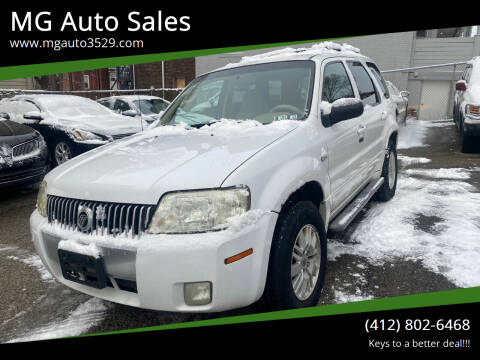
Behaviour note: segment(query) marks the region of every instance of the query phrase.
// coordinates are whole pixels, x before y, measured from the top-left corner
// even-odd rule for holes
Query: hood
[[[30,140],[39,137],[33,128],[8,120],[0,119],[0,146],[5,146],[12,147],[16,145]]]
[[[98,134],[107,136],[111,135],[128,134],[138,133],[142,131],[142,124],[140,120],[135,118],[113,114],[112,115],[100,116],[77,116],[69,118],[58,118],[56,123],[51,125],[58,125],[72,129],[79,129],[89,131]],[[42,124],[49,124],[49,119],[43,120]],[[143,129],[147,125],[143,122]]]
[[[80,199],[113,202],[143,204],[156,204],[163,193],[170,191],[219,187],[227,176],[252,156],[297,127],[298,121],[278,121],[281,125],[263,125],[251,120],[238,123],[233,121],[220,123],[198,129],[187,128],[183,126],[163,126],[151,129],[145,132],[90,151],[73,159],[50,172],[47,179],[49,194]]]

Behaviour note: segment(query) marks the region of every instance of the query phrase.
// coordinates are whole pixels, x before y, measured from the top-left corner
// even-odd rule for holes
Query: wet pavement
[[[419,293],[480,285],[480,269],[476,264],[480,248],[474,240],[480,238],[480,150],[472,154],[461,154],[459,137],[453,123],[445,121],[431,122],[409,121],[406,127],[401,128],[399,147],[399,180],[396,197],[388,204],[370,202],[344,233],[329,236],[327,273],[320,305],[325,304]],[[32,187],[19,190],[0,191],[0,305],[0,342],[37,339],[134,328],[256,312],[262,310],[256,305],[238,310],[215,314],[180,314],[143,310],[100,300],[71,290],[53,279],[43,267],[35,253],[29,232],[28,219],[35,206],[37,188]]]

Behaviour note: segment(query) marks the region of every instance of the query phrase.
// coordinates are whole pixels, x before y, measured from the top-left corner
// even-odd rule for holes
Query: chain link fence
[[[381,71],[388,79],[388,74],[396,73],[400,73],[407,77],[407,89],[410,94],[408,98],[408,116],[420,120],[428,120],[451,119],[453,116],[453,104],[454,100],[455,84],[460,78],[465,68],[466,62],[457,62],[453,63],[449,63],[390,70]]]
[[[16,95],[45,94],[55,94],[74,95],[86,97],[95,100],[106,97],[114,96],[133,95],[145,95],[156,96],[171,101],[184,89],[182,88],[152,88],[148,89],[139,89],[117,90],[83,90],[61,91],[37,90],[11,89],[0,89],[0,99],[12,97]]]

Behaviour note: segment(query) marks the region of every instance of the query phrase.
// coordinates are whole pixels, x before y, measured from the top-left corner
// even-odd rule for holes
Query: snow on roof
[[[231,67],[239,66],[251,63],[286,60],[294,58],[305,59],[309,59],[314,56],[323,55],[334,55],[365,56],[360,53],[360,49],[357,48],[345,43],[341,45],[330,41],[319,43],[317,43],[308,48],[293,48],[289,47],[256,55],[242,57],[239,63],[231,63],[222,68],[223,69]]]

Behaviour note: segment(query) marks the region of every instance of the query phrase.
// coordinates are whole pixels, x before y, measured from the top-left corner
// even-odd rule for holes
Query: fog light
[[[212,287],[210,282],[197,282],[193,283],[184,283],[184,300],[187,305],[204,305],[209,304],[212,300]]]

